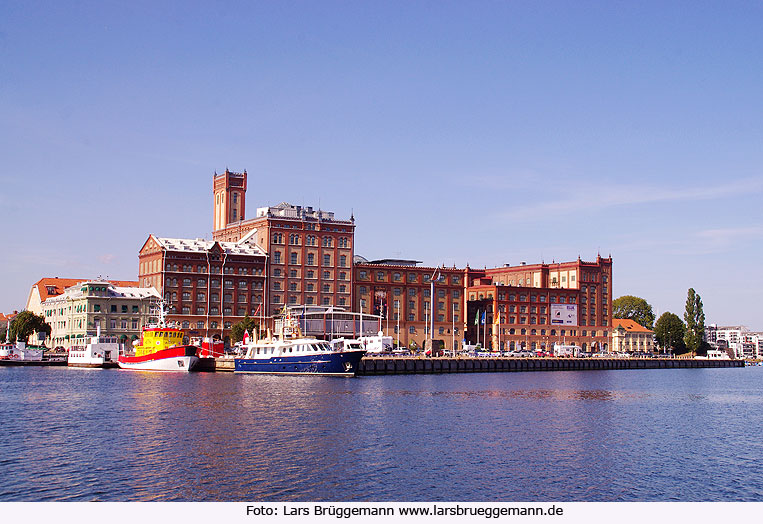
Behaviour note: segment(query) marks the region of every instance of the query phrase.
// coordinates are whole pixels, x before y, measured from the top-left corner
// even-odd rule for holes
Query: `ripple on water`
[[[43,500],[48,501],[297,500],[466,500],[586,500],[609,501],[658,500],[759,500],[763,495],[763,443],[758,434],[763,418],[760,368],[720,370],[665,370],[370,377],[348,380],[313,377],[269,377],[198,374],[183,375],[137,374],[108,370],[82,374],[70,369],[6,369],[0,370],[0,415],[4,422],[0,445],[8,451],[0,459],[0,500]]]

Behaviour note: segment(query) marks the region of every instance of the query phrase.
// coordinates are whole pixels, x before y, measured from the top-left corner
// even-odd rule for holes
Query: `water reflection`
[[[763,494],[763,444],[754,429],[762,423],[760,374],[746,370],[708,370],[700,376],[694,370],[528,373],[374,377],[348,379],[218,374],[132,373],[108,370],[84,373],[54,370],[0,372],[0,414],[5,421],[0,446],[18,451],[0,457],[0,500],[656,500],[755,500]],[[743,452],[731,442],[745,441]]]

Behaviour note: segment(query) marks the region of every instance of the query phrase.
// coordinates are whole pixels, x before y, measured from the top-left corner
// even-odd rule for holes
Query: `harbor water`
[[[60,368],[0,368],[0,501],[680,501],[760,501],[763,497],[763,367],[728,369],[629,370],[381,376],[350,378],[237,375],[226,373],[160,373]]]

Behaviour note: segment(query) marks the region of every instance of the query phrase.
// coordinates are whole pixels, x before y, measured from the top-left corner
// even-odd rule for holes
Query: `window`
[[[331,279],[331,275],[330,271],[326,270],[323,273],[323,279]]]
[[[313,253],[308,253],[307,256],[307,265],[315,265],[315,254]]]
[[[121,312],[123,313],[127,313],[128,311],[128,306],[126,305],[122,305],[121,308]]]
[[[298,254],[295,252],[291,252],[290,255],[290,264],[297,264],[298,262]]]
[[[378,271],[376,275],[376,280],[379,281],[384,281],[385,279],[385,273],[381,271]]]
[[[329,254],[324,254],[323,257],[323,265],[326,266],[330,266],[331,264],[331,258]]]
[[[346,255],[342,255],[338,258],[340,258],[340,267],[346,267],[347,263],[347,259]]]
[[[279,251],[275,251],[273,257],[273,263],[278,264],[282,263],[281,262],[281,252]]]
[[[409,328],[409,332],[410,334],[414,334],[416,333],[416,329],[415,326],[410,326]]]
[[[292,291],[297,291],[297,283],[295,282],[291,282],[289,285],[289,290]]]
[[[409,288],[408,296],[415,297],[416,295],[416,289],[414,288]]]
[[[415,301],[411,300],[410,302],[409,300],[409,309],[415,309]]]
[[[132,312],[134,313],[138,313],[139,311],[139,306],[135,305],[133,305],[132,308]]]
[[[415,315],[413,313],[409,313],[408,318],[409,321],[414,321],[415,319]],[[413,329],[413,328],[414,327],[410,328]]]
[[[204,322],[202,321],[197,321],[196,326],[197,329],[204,329]]]
[[[100,312],[101,310],[101,306],[98,304],[94,304],[94,308],[93,311],[96,312]]]

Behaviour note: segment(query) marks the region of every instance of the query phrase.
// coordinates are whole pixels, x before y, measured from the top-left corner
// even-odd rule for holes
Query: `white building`
[[[763,357],[763,332],[752,332],[745,326],[740,325],[736,326],[719,326],[712,324],[705,327],[705,339],[712,347],[720,349],[728,348],[733,351],[735,358],[742,359],[753,359]]]
[[[115,336],[123,342],[130,344],[139,337],[142,329],[149,321],[150,309],[161,298],[156,288],[120,287],[106,281],[83,281],[65,289],[61,294],[46,299],[41,305],[42,313],[52,329],[51,334],[46,343],[50,347],[61,346],[67,348],[79,342],[80,344],[96,334],[99,327],[103,336]]]

